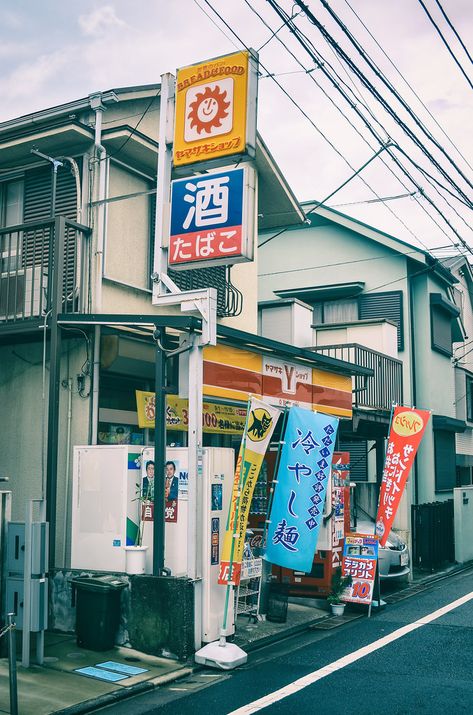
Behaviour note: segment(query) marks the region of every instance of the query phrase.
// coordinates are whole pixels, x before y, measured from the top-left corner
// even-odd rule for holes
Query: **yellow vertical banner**
[[[271,406],[256,398],[251,398],[249,402],[247,420],[237,461],[222,553],[218,583],[222,585],[238,585],[240,581],[241,570],[248,517],[254,490],[267,448],[281,412],[278,408]]]

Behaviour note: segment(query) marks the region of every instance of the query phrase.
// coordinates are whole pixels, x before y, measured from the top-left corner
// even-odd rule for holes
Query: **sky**
[[[0,13],[0,121],[80,98],[99,90],[159,82],[162,73],[246,47],[259,50],[260,68],[258,103],[258,129],[299,201],[325,199],[376,153],[381,145],[285,26],[268,0],[116,0],[112,2],[93,0],[1,0]],[[469,0],[423,0],[469,78],[464,78],[418,0],[331,0],[330,5],[368,55],[410,107],[418,120],[446,153],[435,146],[364,61],[325,8],[322,0],[307,0],[308,8],[349,56],[415,136],[420,139],[446,173],[444,177],[337,56],[308,17],[290,0],[278,0],[278,4],[293,18],[300,34],[320,54],[325,70],[338,75],[337,81],[372,125],[381,141],[393,140],[400,148],[391,150],[412,177],[406,177],[385,151],[328,201],[328,205],[412,244],[442,252],[466,251],[461,240],[473,248],[473,217],[449,179],[472,199],[473,168],[473,65],[441,14],[439,1],[469,51],[473,55],[473,3]],[[415,161],[455,195],[429,182],[410,161]],[[420,97],[421,103],[406,84],[405,79]],[[377,199],[403,196],[382,202]],[[444,218],[430,205],[429,198]]]

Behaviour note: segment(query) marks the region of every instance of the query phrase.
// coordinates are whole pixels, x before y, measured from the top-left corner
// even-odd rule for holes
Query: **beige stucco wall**
[[[104,276],[114,279],[142,288],[148,288],[150,271],[149,263],[150,241],[150,200],[148,195],[145,195],[106,204],[106,236],[104,256]],[[109,173],[109,186],[108,197],[111,198],[146,191],[151,188],[149,182],[117,165],[111,163]]]

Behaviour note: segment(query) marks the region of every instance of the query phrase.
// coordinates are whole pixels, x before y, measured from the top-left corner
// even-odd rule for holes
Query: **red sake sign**
[[[390,430],[380,493],[376,523],[376,533],[379,538],[380,545],[384,546],[388,537],[416,454],[430,416],[430,412],[401,406],[397,406],[394,411]]]

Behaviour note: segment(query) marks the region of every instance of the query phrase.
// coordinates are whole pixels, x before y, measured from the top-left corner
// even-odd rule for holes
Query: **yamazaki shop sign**
[[[281,408],[288,404],[337,416],[350,417],[352,413],[352,384],[350,376],[339,375],[240,349],[224,346],[204,348],[204,375],[203,432],[242,434],[245,425],[246,409],[231,404],[217,404],[206,400],[216,398],[247,403],[249,395],[264,397],[265,402]],[[166,421],[168,430],[188,430],[188,401],[169,394],[166,399]],[[137,407],[139,426],[143,428],[155,428],[155,396],[153,392],[136,391]]]
[[[281,407],[287,404],[349,418],[352,414],[352,382],[350,376],[340,375],[309,367],[305,365],[227,346],[204,347],[204,395],[232,400],[247,401],[249,394],[263,397],[266,402]]]

